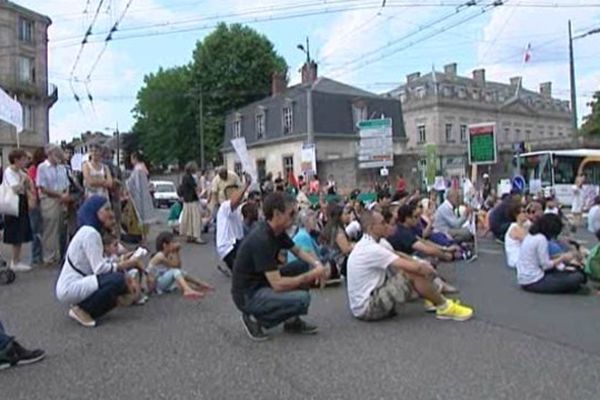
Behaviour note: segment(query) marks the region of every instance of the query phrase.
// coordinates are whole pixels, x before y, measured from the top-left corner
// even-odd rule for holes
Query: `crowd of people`
[[[269,338],[268,330],[283,323],[284,333],[315,334],[318,328],[303,319],[310,307],[310,289],[344,283],[352,316],[364,321],[378,320],[401,313],[405,303],[421,300],[424,310],[443,320],[465,321],[473,317],[473,308],[450,296],[460,291],[438,273],[438,264],[476,260],[477,229],[484,234],[489,232],[504,243],[508,266],[517,270],[516,282],[526,291],[541,293],[571,293],[581,290],[587,281],[582,269],[587,251],[563,233],[566,219],[553,198],[539,198],[510,193],[497,200],[486,175],[480,192],[470,185],[461,193],[455,188],[448,188],[442,196],[435,189],[423,197],[418,190],[408,193],[403,176],[393,188],[388,184],[378,187],[375,201],[363,202],[357,189],[345,197],[338,196],[336,180],[330,175],[322,187],[317,178],[268,176],[256,183],[248,173],[241,176],[223,167],[211,174],[188,162],[178,188],[179,201],[170,209],[169,222],[172,232],[159,232],[154,248],[147,250],[149,226],[155,219],[147,168],[140,153],[131,155],[132,171],[126,182],[100,148],[93,148],[79,171],[74,171],[64,150],[52,145],[43,151],[37,151],[31,156],[19,149],[9,155],[11,165],[4,172],[3,182],[18,196],[18,214],[4,216],[4,242],[13,246],[9,267],[15,272],[26,272],[33,268],[21,260],[21,244],[32,242],[32,266],[61,266],[55,292],[58,300],[68,306],[68,316],[86,327],[94,327],[101,317],[118,306],[142,305],[153,295],[177,291],[186,299],[199,300],[216,288],[184,271],[176,234],[193,244],[206,244],[208,232],[213,228],[216,252],[223,265],[218,268],[231,279],[231,294],[248,337],[259,342]],[[26,350],[13,341],[6,341],[0,324],[0,366],[43,359],[43,352]],[[123,235],[138,235],[142,246],[131,252],[119,238]],[[588,217],[590,229],[600,226],[600,197]],[[124,214],[119,227],[114,213]]]

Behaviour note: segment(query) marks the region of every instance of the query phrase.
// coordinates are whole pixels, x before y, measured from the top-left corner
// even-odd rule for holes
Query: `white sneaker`
[[[31,271],[32,267],[28,265],[21,262],[19,262],[15,264],[11,261],[10,268],[12,270],[15,272],[27,272]]]

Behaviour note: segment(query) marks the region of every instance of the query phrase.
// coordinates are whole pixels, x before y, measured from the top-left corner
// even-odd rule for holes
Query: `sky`
[[[486,79],[508,83],[510,77],[523,76],[523,86],[537,91],[541,82],[552,81],[554,97],[568,100],[570,96],[568,52],[568,20],[572,21],[575,36],[600,27],[600,1],[589,0],[504,0],[504,5],[493,7],[494,0],[476,0],[474,6],[465,6],[466,0],[253,0],[43,0],[15,0],[19,4],[49,16],[54,21],[49,30],[49,81],[59,87],[59,100],[50,111],[50,139],[54,142],[71,139],[86,131],[128,131],[135,122],[132,112],[138,90],[142,87],[144,76],[157,70],[189,63],[196,43],[210,33],[215,24],[220,21],[245,23],[268,37],[290,66],[290,83],[299,82],[298,70],[307,56],[296,47],[309,37],[311,56],[319,65],[319,74],[377,93],[383,93],[404,83],[406,75],[415,72],[441,71],[446,64],[457,62],[459,75],[470,76],[473,69],[486,68]],[[578,113],[580,118],[589,112],[588,104],[595,90],[600,90],[600,33],[574,40]],[[105,37],[112,26],[124,14],[118,29],[103,51]],[[81,42],[96,13],[99,8],[88,43],[81,49]],[[531,60],[527,63],[522,62],[527,45],[531,45]],[[94,101],[87,100],[88,92]]]

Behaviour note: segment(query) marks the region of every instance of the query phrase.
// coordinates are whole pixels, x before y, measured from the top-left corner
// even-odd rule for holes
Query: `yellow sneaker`
[[[434,303],[429,300],[425,299],[423,304],[426,312],[431,313],[436,312],[437,308]]]
[[[467,306],[461,305],[459,301],[455,300],[447,299],[447,303],[445,309],[438,308],[436,311],[436,318],[439,319],[446,320],[465,321],[471,318],[473,314],[473,310]]]

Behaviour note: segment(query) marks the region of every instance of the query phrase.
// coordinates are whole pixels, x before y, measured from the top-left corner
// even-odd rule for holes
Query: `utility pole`
[[[570,90],[571,98],[572,120],[572,127],[576,133],[578,128],[577,105],[576,103],[577,99],[576,94],[575,71],[574,61],[573,44],[572,29],[571,22],[570,19],[568,23],[569,37],[569,48],[570,70]]]
[[[203,98],[203,93],[201,90],[199,93],[199,128],[200,150],[200,169],[204,171],[205,165],[204,141],[204,121]]]
[[[314,129],[313,106],[313,100],[312,85],[313,83],[311,79],[313,77],[309,73],[312,67],[312,62],[310,54],[310,46],[309,39],[310,38],[306,37],[306,48],[301,43],[296,47],[306,54],[306,63],[305,65],[307,69],[306,73],[309,75],[309,80],[307,90],[307,108],[306,112],[307,118],[307,144],[314,144]]]

